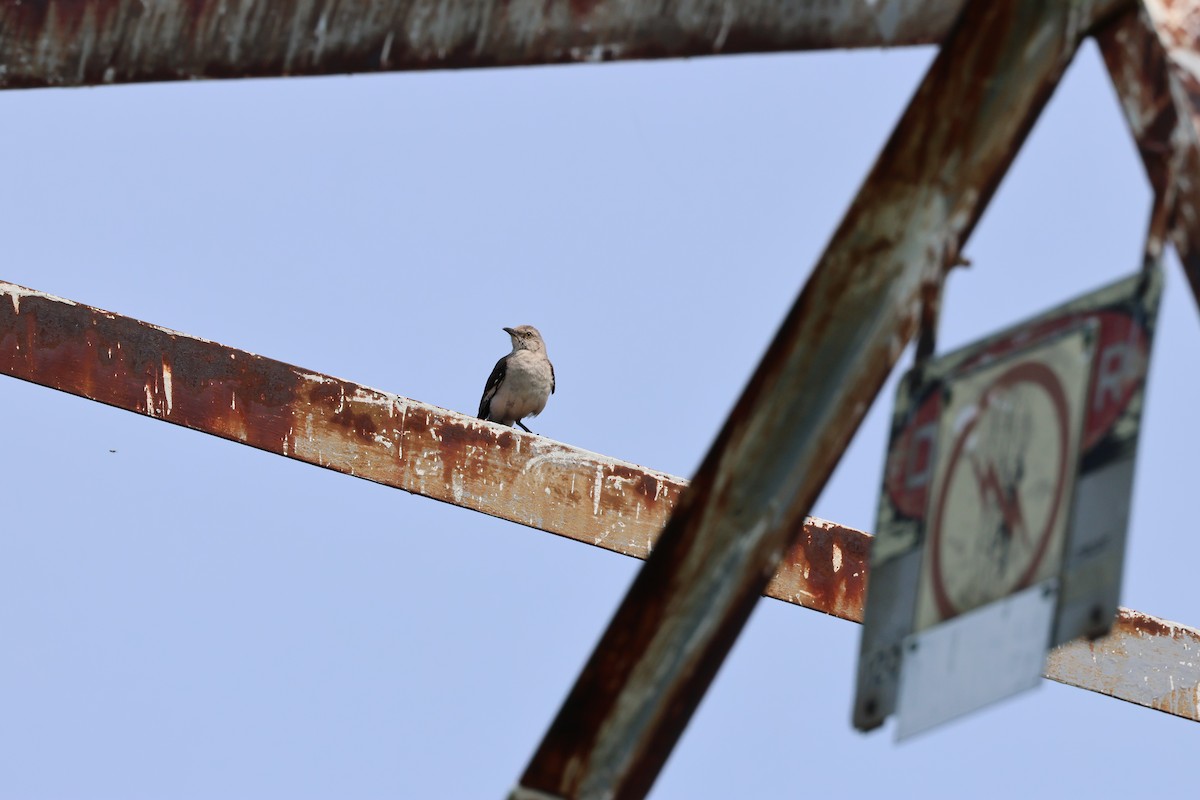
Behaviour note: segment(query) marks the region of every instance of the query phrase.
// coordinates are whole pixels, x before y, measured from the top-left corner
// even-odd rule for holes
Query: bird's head
[[[504,327],[504,331],[509,334],[514,352],[520,350],[545,351],[545,346],[540,333],[536,328],[530,325],[522,325],[514,328]]]

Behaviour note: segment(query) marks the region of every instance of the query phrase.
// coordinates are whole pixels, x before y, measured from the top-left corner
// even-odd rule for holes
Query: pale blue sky
[[[7,154],[0,212],[6,258],[0,278],[462,412],[473,412],[489,368],[508,348],[502,325],[537,324],[556,366],[559,390],[533,428],[548,437],[686,477],[694,470],[935,52],[924,48],[507,70],[179,84],[0,93],[0,145]],[[516,780],[638,567],[637,561],[13,380],[0,380],[0,411],[7,417],[0,567],[0,798],[500,798]],[[653,798],[869,796],[920,791],[926,798],[1160,795],[1192,791],[1195,724],[1047,681],[1041,689],[897,748],[888,732],[863,737],[849,726],[859,626],[774,601],[762,601],[654,789]],[[1151,195],[1095,47],[1085,47],[965,249],[975,266],[950,278],[942,346],[955,346],[1136,269]],[[1123,604],[1170,619],[1200,625],[1194,502],[1197,307],[1172,258],[1154,353]],[[814,513],[871,530],[893,383],[889,382]]]

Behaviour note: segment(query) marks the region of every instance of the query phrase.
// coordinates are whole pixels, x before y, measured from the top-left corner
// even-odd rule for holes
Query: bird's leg
[[[515,420],[515,424],[527,432],[532,433],[532,431],[527,427],[519,420]]]

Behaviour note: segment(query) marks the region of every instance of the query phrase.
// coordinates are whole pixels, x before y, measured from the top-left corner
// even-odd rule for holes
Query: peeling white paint
[[[161,332],[171,336],[208,344],[217,344],[210,340],[151,323],[138,321],[141,325]],[[235,358],[235,353],[230,353],[231,360]],[[117,319],[116,314],[110,318]]]
[[[386,68],[390,65],[389,58],[395,35],[394,32],[389,32],[385,38],[380,55],[380,63],[381,67]]]
[[[387,408],[390,417],[393,413],[393,408],[404,403],[405,399],[394,394],[360,387],[355,387],[350,395],[350,403]],[[343,388],[343,402],[345,397]]]
[[[593,516],[599,516],[600,497],[602,489],[602,483],[603,473],[602,468],[597,467],[595,473],[595,479],[593,487]]]
[[[31,297],[40,298],[57,303],[73,306],[78,306],[79,304],[67,299],[48,294],[9,283],[0,281],[0,293],[9,295],[15,313],[20,313],[20,297]]]
[[[313,373],[301,370],[296,370],[295,374],[301,379],[313,383],[322,384],[337,383],[336,379],[328,376],[317,373]]]
[[[632,482],[632,479],[625,478],[615,475],[609,475],[605,477],[607,483],[611,484],[614,489],[619,492],[623,492],[626,484]]]
[[[172,370],[170,364],[164,359],[162,363],[162,371],[163,387],[166,404],[166,414],[170,415],[173,407]]]
[[[600,63],[621,58],[626,48],[620,43],[613,42],[609,43],[599,43],[589,46],[578,46],[570,48],[569,52],[572,60],[584,63]]]

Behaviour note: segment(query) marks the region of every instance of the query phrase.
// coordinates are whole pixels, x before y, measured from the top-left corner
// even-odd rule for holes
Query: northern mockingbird
[[[511,338],[512,352],[498,360],[488,379],[480,403],[478,417],[505,425],[517,425],[527,432],[531,432],[521,421],[524,417],[535,416],[543,410],[549,397],[555,390],[554,368],[548,358],[544,342],[538,330],[529,324],[513,328],[502,328]]]

